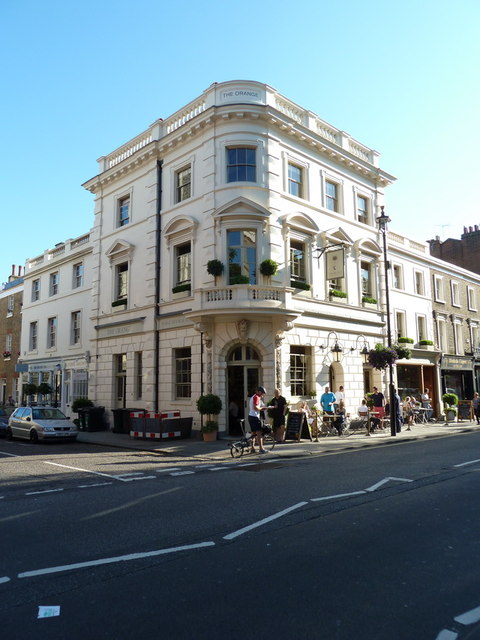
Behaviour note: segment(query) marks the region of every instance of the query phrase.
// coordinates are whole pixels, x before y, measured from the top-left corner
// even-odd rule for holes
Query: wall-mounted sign
[[[246,87],[239,86],[221,91],[219,96],[222,103],[237,102],[245,102],[264,103],[263,92]]]
[[[473,366],[471,357],[453,356],[442,356],[441,367],[442,369],[457,370],[472,370]]]
[[[344,248],[330,250],[326,254],[326,276],[327,280],[330,280],[344,278]]]

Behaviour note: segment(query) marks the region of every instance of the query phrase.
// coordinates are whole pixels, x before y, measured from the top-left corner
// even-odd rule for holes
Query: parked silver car
[[[8,421],[7,434],[7,438],[21,438],[28,439],[34,443],[39,441],[54,440],[76,440],[78,434],[78,430],[75,424],[70,421],[59,409],[52,407],[18,407],[12,414]]]

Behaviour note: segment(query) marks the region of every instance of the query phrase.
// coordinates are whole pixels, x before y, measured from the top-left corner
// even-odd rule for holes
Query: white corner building
[[[291,403],[321,394],[325,385],[346,387],[347,407],[355,411],[364,393],[382,382],[378,372],[364,365],[361,351],[385,338],[383,257],[380,239],[375,220],[384,201],[384,189],[395,179],[379,167],[379,154],[286,98],[267,85],[247,80],[213,84],[199,97],[165,120],[158,120],[136,138],[99,160],[99,174],[83,185],[95,195],[90,351],[89,396],[108,410],[117,408],[178,409],[198,426],[197,398],[203,393],[216,393],[224,405],[219,418],[221,432],[232,431],[227,408],[234,402],[244,413],[247,396],[261,383],[271,396],[277,386]]]

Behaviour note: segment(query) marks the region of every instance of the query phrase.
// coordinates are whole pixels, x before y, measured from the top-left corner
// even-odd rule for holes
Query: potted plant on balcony
[[[419,346],[422,348],[429,350],[433,350],[433,349],[434,344],[433,341],[426,339],[421,339],[423,340],[419,340]]]
[[[376,308],[377,306],[377,299],[373,297],[365,295],[363,296],[362,297],[362,305],[367,308]]]
[[[172,293],[174,298],[179,297],[184,297],[190,295],[191,291],[191,284],[192,283],[188,282],[187,283],[183,283],[175,286],[172,288]],[[180,294],[182,295],[177,295]]]
[[[215,282],[216,286],[216,278],[222,275],[224,271],[224,265],[219,259],[214,259],[207,262],[207,273],[214,276]]]
[[[382,370],[389,366],[394,364],[398,358],[398,355],[396,351],[393,347],[386,347],[379,343],[376,344],[374,349],[370,350],[368,356],[368,361],[371,366],[378,370]]]
[[[311,287],[311,285],[303,281],[297,280],[292,280],[291,283],[291,287],[302,290],[306,291],[310,291]]]
[[[202,416],[207,416],[207,421],[203,424],[201,429],[204,441],[214,441],[217,439],[218,429],[218,423],[214,418],[214,416],[218,416],[222,409],[222,401],[216,394],[207,394],[199,397],[197,401],[197,409]]]
[[[347,297],[347,293],[343,291],[336,289],[331,289],[329,293],[330,300],[338,302],[342,301],[346,301]]]
[[[411,338],[405,337],[399,337],[397,341],[400,344],[404,343],[405,344],[413,344],[414,342],[415,341]]]
[[[444,412],[446,423],[456,420],[457,412],[458,400],[458,396],[453,393],[445,393],[442,397],[442,401],[444,404]]]
[[[230,278],[230,284],[232,285],[245,284],[249,284],[250,282],[249,276],[242,274],[238,274],[240,275],[235,275]]]
[[[263,276],[267,278],[270,278],[276,274],[278,270],[278,263],[271,259],[265,259],[260,265],[260,271]]]

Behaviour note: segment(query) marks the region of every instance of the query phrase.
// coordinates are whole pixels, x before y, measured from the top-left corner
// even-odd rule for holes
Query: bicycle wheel
[[[231,445],[230,450],[230,451],[232,458],[237,458],[242,457],[244,450],[244,448],[239,444],[235,443]]]
[[[263,444],[264,448],[270,451],[274,449],[276,442],[272,434],[268,434],[264,436],[263,440]]]

